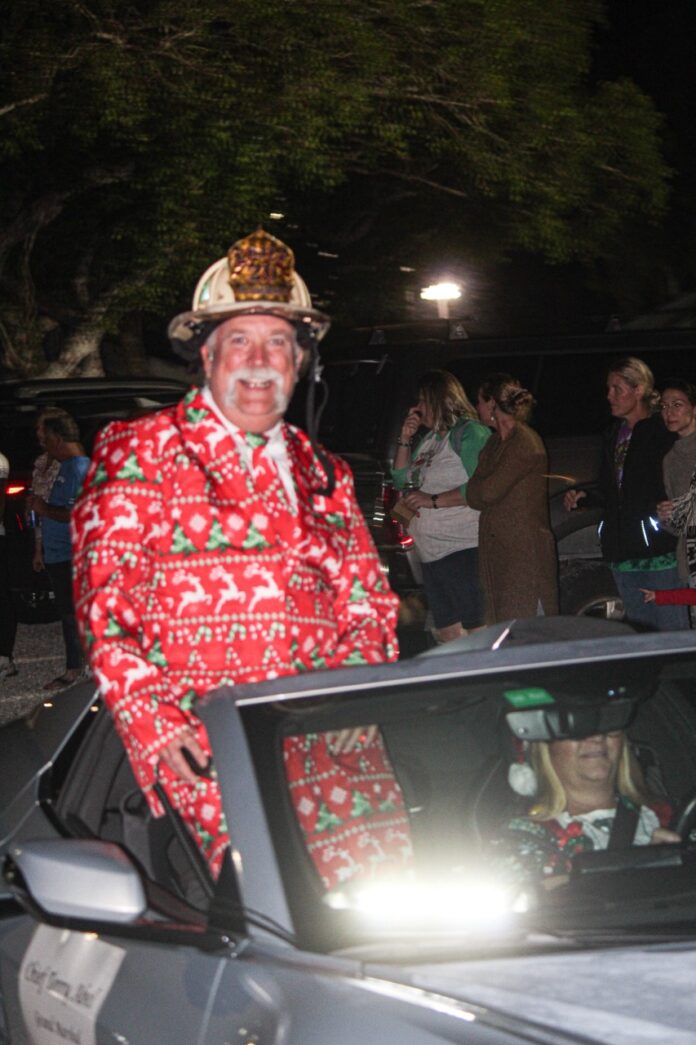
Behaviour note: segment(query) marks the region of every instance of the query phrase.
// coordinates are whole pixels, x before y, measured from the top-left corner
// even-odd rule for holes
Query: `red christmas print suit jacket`
[[[111,423],[99,437],[85,484],[72,514],[75,603],[79,626],[102,694],[126,748],[137,779],[156,815],[162,812],[152,788],[157,774],[216,871],[228,840],[216,781],[201,780],[194,788],[174,776],[159,760],[159,752],[186,726],[193,728],[203,748],[209,750],[207,735],[192,707],[197,697],[222,684],[258,681],[303,671],[395,659],[396,598],[385,584],[375,550],[355,498],[350,470],[335,456],[336,488],[331,498],[315,495],[326,479],[306,434],[285,423],[283,432],[297,495],[297,510],[293,510],[279,478],[260,494],[232,436],[209,409],[199,391],[193,388],[178,406],[133,421]],[[370,770],[392,772],[378,739]],[[385,838],[395,827],[393,803]],[[354,783],[360,777],[357,752]]]

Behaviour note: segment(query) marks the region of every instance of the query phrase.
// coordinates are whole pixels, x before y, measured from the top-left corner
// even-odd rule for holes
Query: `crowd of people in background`
[[[447,642],[487,624],[559,612],[557,557],[550,523],[547,487],[548,460],[543,442],[533,427],[534,398],[511,373],[493,373],[477,383],[475,408],[458,378],[443,369],[423,373],[412,406],[402,421],[392,467],[393,484],[400,493],[395,515],[412,538],[422,567],[424,589],[436,642]],[[606,377],[606,395],[613,421],[603,435],[600,473],[594,488],[569,488],[563,503],[567,512],[599,507],[602,515],[601,547],[622,601],[625,619],[640,629],[678,630],[691,627],[689,606],[696,606],[696,388],[682,378],[670,378],[659,393],[650,368],[640,359],[629,357],[614,362]],[[80,677],[85,665],[73,610],[70,514],[89,465],[75,420],[61,407],[49,407],[37,418],[36,435],[41,451],[35,462],[27,507],[34,525],[33,569],[48,571],[61,621],[66,657],[64,671],[44,688],[61,689]],[[10,591],[6,543],[0,515],[0,664],[0,679],[17,673],[13,652],[17,624]],[[0,498],[4,499],[11,463],[0,454]]]
[[[216,876],[224,862],[228,841],[208,738],[193,709],[194,698],[221,684],[256,681],[310,669],[395,660],[397,601],[384,579],[345,464],[283,418],[301,368],[317,366],[317,344],[330,322],[282,276],[294,263],[290,249],[261,230],[238,242],[218,264],[222,288],[171,322],[170,337],[176,350],[201,359],[206,382],[174,408],[131,422],[116,422],[100,434],[90,463],[74,418],[56,406],[37,418],[38,446],[27,510],[35,518],[33,569],[48,571],[60,617],[65,650],[65,670],[43,688],[60,691],[84,676],[86,654],[154,815],[163,812],[155,783],[180,813]],[[494,372],[477,384],[475,408],[458,378],[443,369],[424,372],[399,430],[391,474],[401,497],[394,510],[419,555],[435,641],[448,643],[489,624],[559,613],[558,562],[549,513],[547,451],[533,424],[534,396],[514,375]],[[595,488],[568,488],[563,503],[568,512],[598,506],[602,511],[601,543],[629,622],[639,628],[672,630],[690,627],[688,604],[696,605],[696,388],[675,377],[658,393],[649,366],[632,356],[612,364],[605,387],[613,422],[603,436],[601,470]],[[283,756],[299,800],[310,773],[325,781],[327,809],[344,784],[342,772],[367,796],[370,772],[389,782],[389,802],[383,814],[351,813],[347,821],[356,838],[374,832],[405,861],[411,856],[403,797],[376,726],[321,737],[303,749],[287,739]],[[576,741],[535,755],[537,776],[552,765],[558,801],[525,818],[523,848],[537,864],[547,849],[533,843],[575,816],[572,766]],[[17,674],[13,653],[15,631],[4,531],[0,528],[0,679]],[[634,773],[620,793],[647,841],[666,840],[657,815],[648,806]],[[299,804],[295,812],[327,886],[341,879],[342,865],[331,865],[321,825],[305,815]],[[624,740],[618,733],[606,748],[607,795],[618,778]],[[606,813],[606,794],[580,795],[578,808],[595,818]],[[0,509],[12,464],[0,453]],[[279,278],[267,300],[269,271]]]
[[[394,516],[409,532],[424,566],[424,585],[438,642],[449,641],[480,625],[559,612],[557,555],[549,518],[547,457],[543,442],[530,424],[535,403],[532,394],[511,374],[493,373],[478,384],[476,409],[480,424],[474,427],[472,408],[458,379],[444,370],[424,375],[413,404],[402,424],[392,468],[393,482],[402,495]],[[602,556],[611,571],[627,622],[640,629],[679,630],[691,627],[687,606],[696,604],[696,388],[680,378],[668,379],[660,395],[649,367],[640,359],[630,356],[613,363],[606,377],[606,395],[613,421],[603,435],[599,478],[592,489],[570,487],[563,497],[567,512],[600,508]]]

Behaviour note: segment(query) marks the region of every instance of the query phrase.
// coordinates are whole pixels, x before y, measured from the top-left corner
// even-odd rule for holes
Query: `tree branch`
[[[34,105],[48,97],[47,91],[33,96],[10,103],[0,108],[0,117],[4,116],[19,108]]]

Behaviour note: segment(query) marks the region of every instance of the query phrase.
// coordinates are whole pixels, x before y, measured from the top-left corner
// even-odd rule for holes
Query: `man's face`
[[[44,422],[38,422],[36,429],[37,440],[41,448],[53,459],[58,460],[58,454],[61,443],[61,439],[51,430],[45,427]]]
[[[218,327],[213,351],[207,343],[202,349],[204,371],[213,399],[225,417],[244,431],[260,433],[272,427],[285,413],[296,382],[300,354],[297,346],[293,327],[284,319],[267,315],[244,315],[229,319]]]

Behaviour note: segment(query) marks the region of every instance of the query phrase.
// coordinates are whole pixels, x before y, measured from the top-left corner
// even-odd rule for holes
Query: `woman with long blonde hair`
[[[513,790],[529,795],[533,801],[526,815],[512,819],[500,836],[493,841],[494,850],[517,875],[534,877],[568,873],[572,868],[573,858],[580,852],[605,849],[616,841],[615,833],[620,824],[626,835],[622,845],[642,845],[681,841],[680,836],[666,827],[672,813],[669,804],[650,796],[637,760],[623,730],[581,738],[533,742],[523,749],[526,762],[514,765],[509,776]]]
[[[488,428],[480,423],[463,387],[454,375],[444,370],[430,370],[419,381],[417,400],[403,421],[392,469],[394,486],[403,492],[402,503],[409,515],[408,530],[421,560],[425,592],[439,642],[451,641],[481,623],[481,601],[478,564],[478,514],[467,502],[467,485],[477,466],[479,455],[490,435]],[[417,437],[424,428],[425,434]]]

